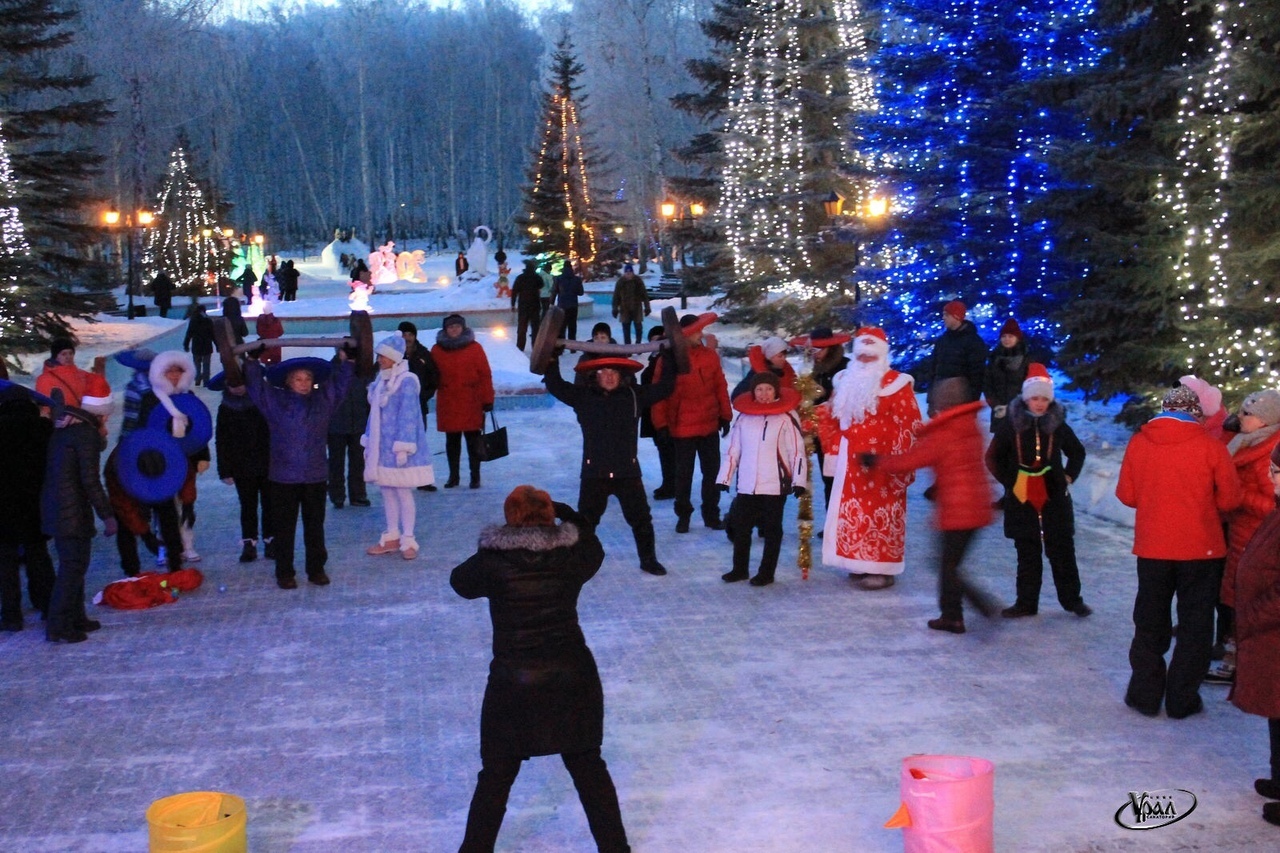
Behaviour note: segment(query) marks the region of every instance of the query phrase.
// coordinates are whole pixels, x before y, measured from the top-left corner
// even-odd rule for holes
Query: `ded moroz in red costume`
[[[854,360],[848,368],[835,376],[832,399],[818,408],[818,432],[825,456],[824,464],[836,485],[825,519],[822,562],[853,574],[892,575],[902,574],[905,537],[906,491],[915,474],[890,474],[877,468],[867,469],[858,464],[857,454],[896,455],[909,449],[922,422],[911,376],[890,369],[887,338],[881,328],[861,328],[855,336]]]

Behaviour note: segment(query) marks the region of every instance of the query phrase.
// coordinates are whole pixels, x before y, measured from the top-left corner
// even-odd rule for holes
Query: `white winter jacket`
[[[726,464],[721,465],[720,485],[729,485],[737,473],[737,490],[739,494],[776,495],[787,493],[792,487],[808,487],[808,467],[803,436],[794,413],[759,415],[739,414],[730,433]]]

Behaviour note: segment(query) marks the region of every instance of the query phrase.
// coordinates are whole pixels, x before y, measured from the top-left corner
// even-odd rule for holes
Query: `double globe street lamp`
[[[117,209],[109,209],[102,214],[103,224],[110,230],[116,232],[118,243],[120,232],[124,233],[124,247],[126,274],[127,318],[131,320],[137,315],[133,297],[139,291],[140,271],[137,262],[137,250],[134,245],[145,229],[155,224],[155,214],[148,210],[140,210],[127,214],[121,214]]]

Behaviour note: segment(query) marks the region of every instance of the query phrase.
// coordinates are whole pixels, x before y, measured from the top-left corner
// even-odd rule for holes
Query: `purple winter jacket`
[[[277,388],[266,381],[263,368],[255,359],[248,359],[244,371],[248,395],[266,419],[270,434],[270,457],[268,475],[269,481],[288,484],[322,483],[328,480],[327,443],[330,417],[343,398],[354,376],[354,365],[350,362],[341,363],[320,386],[307,395],[300,395],[288,389]]]

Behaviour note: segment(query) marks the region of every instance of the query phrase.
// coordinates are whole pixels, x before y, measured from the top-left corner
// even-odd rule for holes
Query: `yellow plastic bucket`
[[[149,853],[247,853],[246,825],[247,817],[244,799],[233,795],[215,792],[189,792],[166,797],[153,802],[146,812],[149,829]]]

